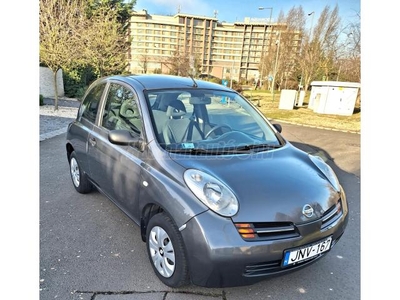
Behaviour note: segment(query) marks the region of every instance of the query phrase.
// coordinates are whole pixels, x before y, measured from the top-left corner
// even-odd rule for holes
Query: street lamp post
[[[313,26],[314,11],[310,12],[312,13],[308,13],[308,17],[309,16],[313,15],[312,16],[311,24],[309,32],[309,41],[311,44],[312,25]],[[304,86],[302,84],[303,79],[304,67],[304,65],[302,69],[302,73],[301,75],[299,88]]]
[[[230,87],[232,90],[233,80],[233,75],[234,63],[234,59],[232,62],[232,66],[230,72]]]
[[[271,41],[272,31],[272,16],[273,8],[271,7],[260,7],[257,9],[262,10],[270,10],[269,22],[270,30],[270,34],[269,41]],[[262,82],[263,78],[263,65],[262,67],[260,82]],[[269,43],[269,48],[267,49],[270,49],[270,44],[272,43]]]
[[[313,23],[314,15],[314,11],[313,11],[307,15],[310,16],[312,15],[312,18],[311,23],[309,37],[310,35],[310,41],[311,39],[312,31]]]

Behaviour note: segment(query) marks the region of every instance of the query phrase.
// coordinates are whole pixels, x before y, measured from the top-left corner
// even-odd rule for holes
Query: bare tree
[[[297,81],[298,74],[301,70],[302,62],[299,57],[302,47],[301,42],[304,29],[305,20],[303,8],[301,6],[291,8],[286,17],[282,10],[278,16],[277,24],[274,29],[274,33],[271,38],[270,45],[267,52],[263,54],[259,67],[260,73],[269,75],[274,78],[273,83],[277,85],[279,89],[283,86],[287,85],[288,80],[293,83]]]
[[[285,89],[289,80],[291,87],[297,86],[299,69],[299,57],[302,49],[301,40],[301,34],[304,30],[305,16],[302,6],[296,7],[295,6],[291,8],[286,17],[283,12],[281,12],[278,19],[278,24],[285,24],[285,27],[280,28],[279,31],[280,32],[278,41],[279,45],[279,52],[277,52],[276,63],[276,83],[281,90],[282,85]]]
[[[145,74],[146,74],[148,69],[149,57],[146,52],[146,54],[140,56],[139,59],[139,66],[142,67],[144,75]]]
[[[91,16],[89,20],[89,25],[85,33],[85,56],[87,59],[87,63],[93,67],[95,72],[98,77],[109,75],[116,73],[123,73],[129,64],[127,61],[127,57],[130,49],[130,37],[122,30],[123,24],[119,23],[118,19],[119,15],[117,10],[114,10],[107,6],[100,6],[91,12]]]
[[[303,66],[303,70],[305,86],[305,90],[307,90],[312,80],[319,78],[328,80],[332,69],[334,69],[334,64],[336,59],[339,43],[338,43],[340,24],[339,9],[337,5],[335,7],[332,12],[327,4],[321,13],[316,26],[312,30],[312,36],[305,34],[305,40],[302,58],[304,62]]]
[[[337,4],[332,10],[327,4],[323,10],[317,21],[316,25],[306,29],[306,16],[301,6],[291,8],[286,16],[281,11],[274,29],[279,34],[272,37],[271,46],[268,52],[264,53],[259,66],[260,73],[274,75],[273,81],[279,89],[286,86],[293,87],[300,83],[307,90],[313,80],[333,80],[360,81],[360,22],[352,23],[343,28],[339,14],[339,8]],[[308,16],[315,13],[311,12]]]
[[[275,61],[274,57],[274,53],[273,49],[275,49],[275,48],[271,46],[267,48],[269,49],[269,50],[263,53],[261,59],[260,58],[259,70],[262,81],[270,75],[272,76],[274,67],[274,61]],[[270,87],[271,86],[267,87],[270,88]]]
[[[170,74],[175,75],[183,76],[187,76],[191,75],[190,56],[184,53],[182,53],[176,50],[172,56],[162,61],[162,64],[166,66],[170,71]]]
[[[335,80],[344,79],[347,81],[360,81],[360,29],[359,22],[348,25],[343,29],[339,15],[339,8],[337,4],[333,9],[326,5],[318,19],[316,25],[308,30],[305,29],[306,20],[306,16],[301,6],[291,8],[286,17],[282,11],[279,16],[275,30],[280,35],[273,39],[270,53],[265,54],[260,65],[260,70],[268,70],[269,74],[273,74],[275,83],[279,89],[288,85],[294,87],[296,82],[303,84],[306,91],[313,80]]]
[[[323,79],[328,80],[330,79],[330,71],[335,68],[333,67],[339,47],[340,25],[339,9],[337,4],[331,13],[327,5],[323,10],[319,19],[317,25],[314,30],[314,34],[315,38],[313,39],[315,48],[318,52],[319,60],[319,70],[323,75]]]
[[[337,62],[337,80],[347,81],[354,82],[361,82],[361,41],[360,20],[360,16],[357,12],[358,22],[353,22],[345,26],[343,30],[345,37],[342,42],[340,47],[341,51]]]
[[[58,111],[58,101],[57,74],[58,70],[76,63],[83,61],[83,50],[81,40],[82,35],[86,25],[86,19],[84,15],[84,5],[82,0],[40,0],[39,5],[39,24],[40,62],[49,68],[54,73],[54,80],[55,102],[54,109]]]

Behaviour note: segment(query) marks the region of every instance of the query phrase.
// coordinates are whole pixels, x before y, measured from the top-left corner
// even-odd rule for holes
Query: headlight
[[[207,206],[212,210],[217,213],[221,215],[226,217],[230,217],[236,214],[238,210],[238,202],[235,196],[231,190],[224,184],[212,176],[205,173],[201,171],[193,169],[190,169],[184,172],[184,179],[187,185],[197,198],[198,198]]]
[[[335,189],[339,192],[341,190],[339,181],[336,175],[330,166],[326,163],[324,161],[321,157],[308,154],[311,160],[320,170],[326,177]]]

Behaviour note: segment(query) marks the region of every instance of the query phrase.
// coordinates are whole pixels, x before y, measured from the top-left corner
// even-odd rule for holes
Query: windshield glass
[[[275,148],[281,145],[270,124],[240,95],[235,92],[211,90],[192,89],[188,90],[166,90],[148,91],[147,96],[150,104],[154,127],[157,134],[157,139],[161,146],[167,150],[177,152],[181,151],[201,153],[217,151],[263,151],[270,148]]]

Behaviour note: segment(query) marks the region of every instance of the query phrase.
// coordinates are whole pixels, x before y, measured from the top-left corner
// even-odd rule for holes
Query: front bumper
[[[347,225],[348,219],[348,212],[346,208],[341,218],[336,221],[334,225],[321,231],[321,220],[297,226],[300,233],[300,237],[268,241],[246,241],[240,236],[231,219],[221,217],[210,211],[205,212],[193,218],[186,224],[186,228],[181,231],[185,243],[191,279],[192,283],[199,286],[212,287],[227,287],[253,284],[266,278],[285,274],[302,268],[314,262],[328,253],[329,251],[293,266],[281,267],[284,251],[290,249],[313,243],[332,235],[332,248],[342,235]]]

